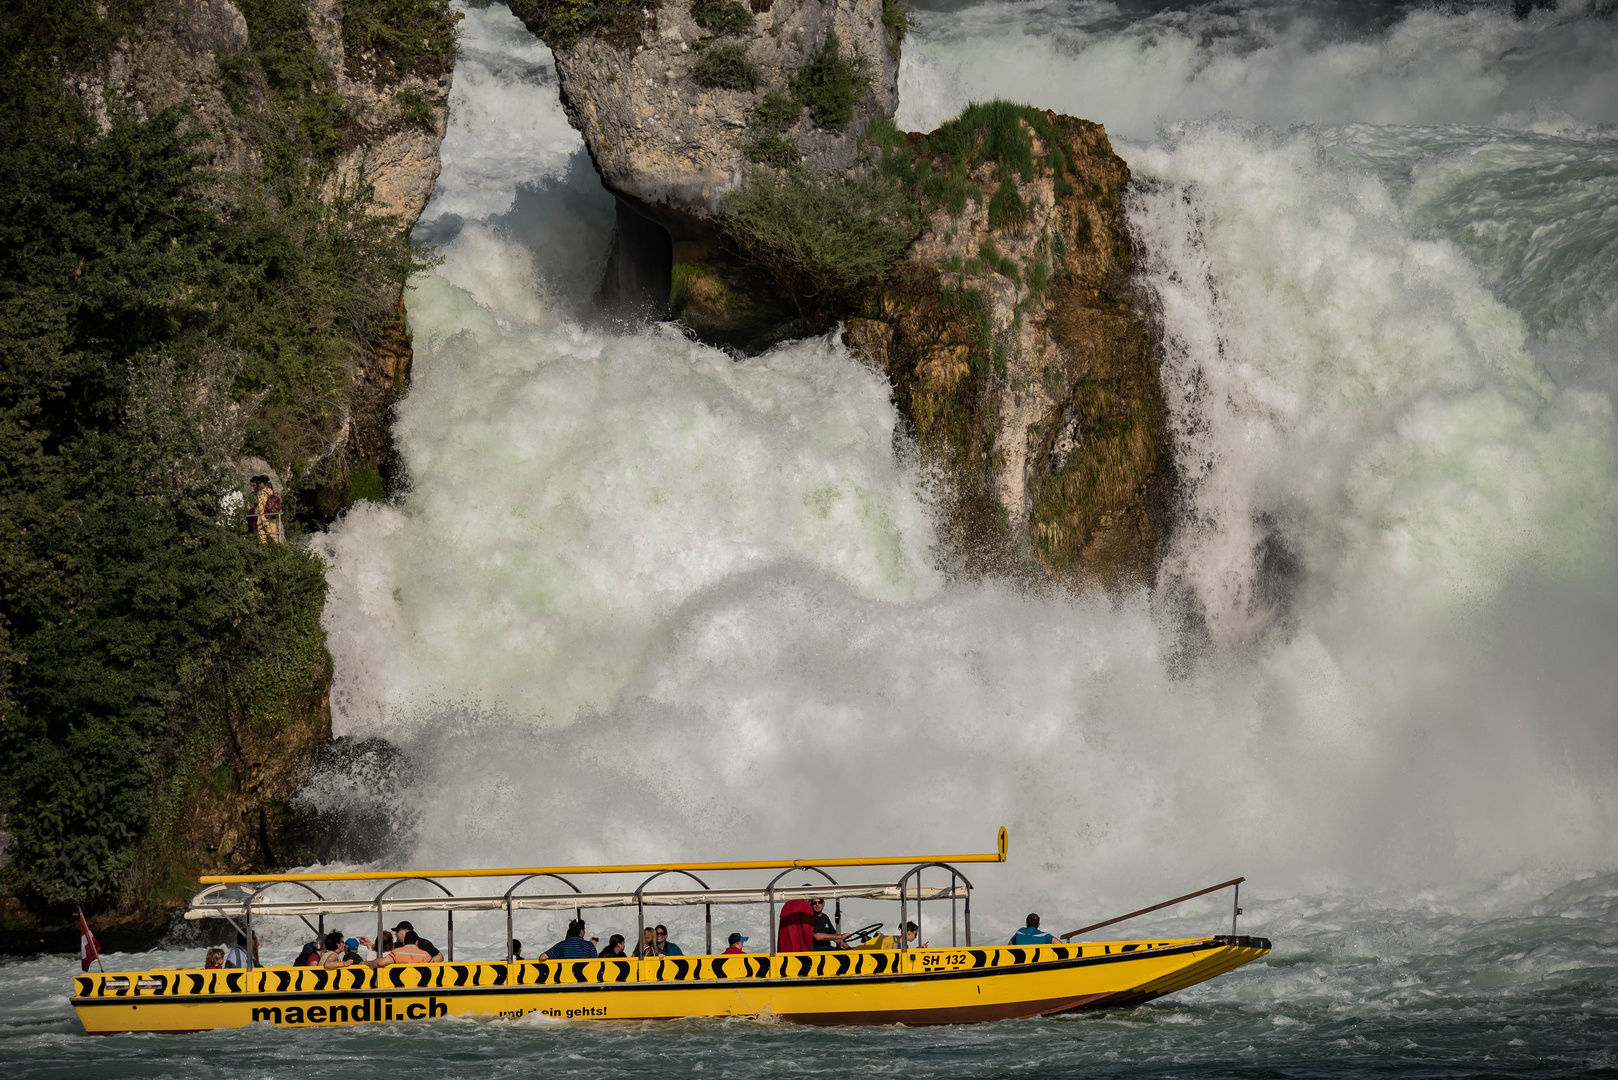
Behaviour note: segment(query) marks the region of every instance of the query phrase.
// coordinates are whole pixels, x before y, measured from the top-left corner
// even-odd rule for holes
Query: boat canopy
[[[797,898],[856,899],[899,901],[899,886],[893,883],[782,887],[774,889],[698,889],[633,892],[564,892],[521,894],[509,897],[511,909],[547,911],[629,907],[667,907],[709,905],[757,905]],[[389,897],[383,900],[306,898],[288,901],[259,900],[257,890],[245,891],[214,885],[193,896],[184,919],[247,918],[249,905],[254,916],[313,916],[385,912],[505,910],[509,898],[503,894],[425,897]],[[968,898],[965,885],[909,887],[906,895],[911,902]]]
[[[956,864],[1005,861],[1008,835],[1001,827],[995,852],[936,857],[885,857],[802,860],[647,864],[424,871],[356,871],[247,875],[210,875],[200,878],[204,888],[193,896],[183,916],[187,920],[224,919],[248,935],[254,918],[281,916],[301,918],[317,935],[324,932],[326,916],[375,913],[379,940],[387,913],[432,911],[446,913],[448,957],[453,960],[455,912],[505,910],[508,962],[512,957],[512,916],[518,910],[552,911],[636,907],[643,934],[646,907],[704,906],[708,953],[712,952],[712,906],[768,904],[771,954],[776,946],[775,906],[789,900],[819,897],[837,902],[835,921],[840,928],[842,899],[889,901],[900,903],[899,948],[908,948],[903,929],[912,903],[919,922],[922,902],[949,901],[952,944],[956,942],[956,900],[962,903],[966,944],[971,945],[970,883]],[[895,882],[839,883],[826,868],[909,866]],[[711,888],[697,872],[777,870],[765,886]],[[584,891],[571,878],[624,873],[648,874],[634,890]],[[516,878],[504,892],[456,896],[444,880]],[[314,887],[316,883],[384,882],[388,883],[372,897],[327,897]],[[782,878],[801,872],[819,873],[824,884],[781,885]],[[397,888],[410,882],[439,891],[427,897],[395,894]],[[948,874],[949,884],[922,886],[921,873],[930,868]],[[668,874],[683,877],[696,886],[650,888]],[[269,899],[266,894],[276,886],[295,886],[303,893]],[[537,879],[550,879],[567,890],[536,891]]]

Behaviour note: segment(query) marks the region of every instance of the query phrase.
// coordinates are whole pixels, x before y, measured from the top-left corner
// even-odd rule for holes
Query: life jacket
[[[404,944],[396,947],[390,954],[394,963],[429,963],[432,959],[431,955],[414,944]]]

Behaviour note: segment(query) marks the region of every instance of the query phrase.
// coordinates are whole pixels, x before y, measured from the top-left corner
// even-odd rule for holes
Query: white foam
[[[1618,38],[1608,20],[1586,3],[1569,2],[1519,21],[1494,4],[1457,11],[1416,7],[1388,27],[1343,34],[1343,11],[1260,4],[1225,4],[1170,9],[1123,24],[1112,4],[983,3],[952,14],[924,12],[921,30],[908,39],[902,63],[900,126],[928,131],[972,101],[1001,97],[1034,103],[1104,123],[1115,136],[1148,140],[1161,120],[1230,115],[1280,127],[1301,123],[1343,124],[1507,123],[1518,126],[1610,123],[1618,119]]]
[[[501,214],[511,206],[518,184],[556,173],[580,142],[558,100],[554,63],[550,53],[502,3],[472,8],[459,3],[454,6],[463,14],[461,48],[451,88],[449,123],[440,153],[442,166],[434,196],[423,216],[428,220],[448,213],[470,218]]]

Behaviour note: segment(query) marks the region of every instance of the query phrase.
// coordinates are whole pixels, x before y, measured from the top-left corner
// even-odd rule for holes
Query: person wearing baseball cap
[[[442,954],[432,942],[415,934],[412,923],[408,921],[402,921],[393,928],[393,933],[398,944],[414,946],[427,954],[431,962],[443,962],[444,958]]]
[[[749,940],[748,937],[743,935],[738,932],[734,932],[729,935],[728,943],[728,947],[724,950],[724,954],[744,954],[745,950],[742,945]]]

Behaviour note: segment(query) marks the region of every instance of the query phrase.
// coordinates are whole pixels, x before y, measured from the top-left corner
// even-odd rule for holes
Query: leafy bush
[[[395,93],[395,101],[401,112],[401,119],[408,124],[417,124],[433,130],[436,126],[436,118],[428,99],[419,91],[413,88],[407,88]]]
[[[44,0],[24,15],[11,4],[0,15],[0,266],[0,742],[0,812],[13,839],[3,883],[36,907],[110,903],[168,822],[159,805],[179,766],[178,749],[238,713],[273,726],[289,714],[284,688],[308,687],[324,657],[318,621],[326,583],[318,558],[295,545],[261,545],[221,525],[227,461],[246,450],[268,458],[290,478],[327,445],[352,385],[351,368],[371,337],[393,321],[396,289],[420,262],[393,221],[368,216],[368,192],[352,189],[328,205],[318,197],[325,163],[351,133],[308,33],[306,5],[288,0],[240,0],[251,45],[226,66],[243,126],[261,166],[246,178],[214,174],[183,130],[181,108],[139,121],[120,115],[104,136],[65,87],[60,73],[97,61],[126,29],[84,0]]]
[[[760,77],[758,69],[749,57],[745,47],[737,42],[715,42],[703,50],[691,68],[692,79],[700,86],[711,89],[756,90]]]
[[[890,55],[895,59],[899,57],[901,44],[910,29],[916,25],[912,9],[904,0],[883,0],[882,13],[882,22],[889,30],[891,35],[889,46]]]
[[[657,7],[655,0],[508,0],[508,7],[534,33],[553,49],[570,47],[587,35],[597,36],[621,48],[634,46],[648,23],[647,10]]]
[[[745,188],[728,197],[720,227],[743,255],[788,287],[798,307],[841,303],[889,274],[920,230],[917,205],[892,183],[876,175],[856,180],[811,175],[798,169],[780,175],[754,169]]]
[[[773,91],[766,94],[762,100],[754,106],[750,113],[750,125],[761,130],[778,134],[785,131],[799,121],[802,111],[802,105],[785,95]]]
[[[745,153],[749,161],[781,168],[789,168],[799,163],[801,156],[796,146],[774,133],[762,132],[747,144]]]
[[[842,130],[852,120],[856,100],[870,85],[869,62],[857,54],[850,56],[843,54],[838,35],[834,31],[829,33],[807,63],[794,74],[790,86],[794,99],[809,109],[811,118],[820,126],[833,130]]]
[[[344,0],[342,29],[348,66],[355,71],[364,60],[364,54],[372,53],[387,61],[398,75],[413,74],[426,80],[434,80],[452,70],[458,41],[458,23],[462,17],[447,0]]]
[[[689,10],[698,25],[716,35],[726,35],[744,33],[753,29],[754,18],[751,12],[736,0],[692,0]]]

